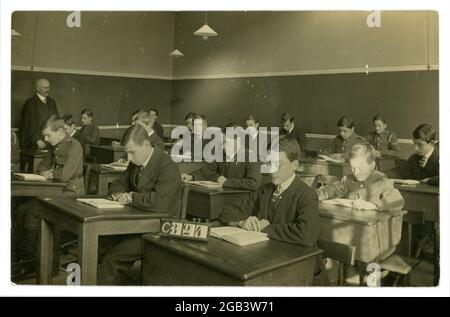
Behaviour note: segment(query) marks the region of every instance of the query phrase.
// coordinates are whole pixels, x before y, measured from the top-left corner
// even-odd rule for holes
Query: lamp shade
[[[206,24],[203,25],[203,26],[193,33],[194,35],[198,36],[202,36],[202,37],[207,39],[209,37],[213,36],[217,36],[218,34],[210,27]]]
[[[18,37],[22,36],[22,35],[13,29],[11,29],[11,36],[14,37]]]
[[[175,57],[175,58],[184,56],[185,55],[178,50],[179,49],[175,49],[168,55],[174,57]]]

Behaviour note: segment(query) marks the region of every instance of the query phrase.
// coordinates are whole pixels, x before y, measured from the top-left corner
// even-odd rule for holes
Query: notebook
[[[26,173],[13,173],[13,175],[20,179],[30,181],[47,181],[47,179],[43,176],[38,174]]]
[[[339,159],[335,159],[330,156],[322,154],[319,154],[318,157],[320,159],[327,161],[338,163],[343,163],[345,162],[342,158],[341,160]]]
[[[124,207],[123,205],[116,201],[111,200],[103,198],[77,198],[77,201],[87,204],[96,208],[103,209],[119,209]]]
[[[240,228],[234,227],[216,227],[210,229],[209,235],[212,237],[224,240],[238,246],[245,246],[250,245],[269,240],[266,233],[259,232],[253,231],[248,231]]]
[[[351,208],[353,209],[355,200],[351,199],[344,199],[340,198],[342,199],[335,199],[323,200],[322,203],[327,204],[343,206]],[[359,209],[368,210],[376,210],[369,207],[364,207],[362,208]]]
[[[224,187],[220,184],[216,182],[208,181],[189,181],[185,183],[187,183],[195,185],[202,186],[208,188],[221,188]]]
[[[390,179],[395,183],[407,185],[415,185],[420,184],[420,181],[416,180],[408,179]]]

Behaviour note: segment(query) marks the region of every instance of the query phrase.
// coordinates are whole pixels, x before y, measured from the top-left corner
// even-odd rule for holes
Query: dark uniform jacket
[[[307,246],[314,246],[319,236],[319,228],[318,200],[316,192],[299,179],[296,176],[291,184],[279,197],[280,200],[275,209],[272,201],[272,197],[275,187],[272,183],[268,183],[261,186],[255,191],[238,203],[233,204],[224,208],[220,216],[220,221],[226,224],[247,219],[250,216],[255,216],[260,219],[266,219],[271,223],[261,231],[267,233],[269,238],[286,242],[299,244]]]
[[[181,198],[181,177],[177,165],[172,161],[170,157],[158,148],[155,147],[153,153],[136,184],[136,179],[140,168],[131,162],[126,170],[121,174],[120,178],[116,180],[111,184],[110,193],[127,192],[133,192],[131,205],[143,209],[170,214],[171,216],[175,216],[179,215]]]
[[[164,130],[162,126],[159,122],[155,121],[154,124],[153,128],[154,130],[161,140],[163,140],[165,139],[164,134]]]
[[[99,145],[100,141],[100,133],[98,128],[94,125],[87,125],[89,126],[84,126],[74,134],[74,138],[75,138],[79,141],[82,146],[82,147],[86,154],[89,154],[89,149],[85,146],[90,145]]]
[[[75,139],[67,135],[60,143],[50,149],[45,157],[38,167],[38,173],[48,170],[53,169],[53,173],[54,179],[63,182],[67,182],[66,191],[69,192],[79,194],[84,194],[83,159],[83,152],[80,143]]]
[[[428,184],[438,186],[439,184],[439,147],[436,146],[433,151],[431,155],[428,159],[424,167],[421,167],[419,163],[423,157],[416,153],[410,156],[408,160],[402,165],[395,169],[388,172],[390,176],[395,177],[399,177],[405,179],[410,179],[421,180],[429,177]]]
[[[380,134],[376,133],[376,131],[372,131],[367,137],[367,140],[375,149],[379,151],[381,155],[397,155],[399,151],[398,142],[397,136],[393,132],[385,131]]]
[[[355,133],[354,133],[346,140],[345,140],[339,135],[334,138],[330,145],[325,151],[326,154],[342,153],[344,158],[348,160],[352,148],[355,144],[362,143],[366,143],[367,141],[362,137]]]
[[[198,170],[191,173],[195,181],[196,180],[202,180],[217,181],[218,176],[223,176],[228,178],[222,186],[226,188],[232,188],[254,190],[258,188],[261,183],[261,179],[262,177],[260,169],[260,164],[257,162],[249,162],[248,158],[249,156],[248,151],[245,151],[245,162],[237,162],[237,154],[234,158],[234,162],[226,162],[224,157],[222,162],[215,162],[207,163]]]
[[[58,115],[58,112],[55,101],[51,97],[46,97],[46,103],[43,103],[36,93],[34,96],[26,100],[22,110],[22,111],[19,135],[20,133],[20,146],[22,151],[30,154],[34,154],[38,147],[36,143],[39,140],[43,140],[41,126],[51,115]]]

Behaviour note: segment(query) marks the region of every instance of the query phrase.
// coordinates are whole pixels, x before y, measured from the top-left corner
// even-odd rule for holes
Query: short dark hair
[[[386,123],[386,121],[384,117],[384,116],[381,115],[381,114],[377,114],[373,117],[372,122],[374,122],[378,120],[384,123]]]
[[[228,124],[223,127],[222,127],[221,131],[225,136],[227,128],[232,128],[236,130],[237,129],[241,128],[242,129],[242,133],[244,136],[245,132],[243,131],[245,131],[242,127],[234,123],[228,123]],[[236,139],[238,138],[239,134],[240,133],[235,133],[234,135],[233,133],[233,138]]]
[[[188,113],[187,113],[185,117],[185,121],[188,121],[186,120],[193,118],[196,114],[194,112],[190,112]]]
[[[294,118],[295,119],[293,115],[292,116],[289,112],[285,112],[281,115],[281,119],[283,123],[284,123],[288,121],[290,122],[294,122]]]
[[[65,123],[63,119],[56,115],[52,115],[46,120],[45,120],[41,126],[41,129],[42,131],[48,128],[49,128],[53,131],[57,131],[59,129],[64,129],[65,127]]]
[[[149,115],[151,111],[152,113],[152,111],[155,112],[156,116],[160,115],[159,114],[157,109],[153,108],[152,108],[148,110]]]
[[[92,110],[87,108],[86,108],[81,111],[81,115],[85,114],[86,115],[91,118],[93,118],[94,114]]]
[[[292,136],[288,135],[284,135],[279,138],[278,144],[279,152],[285,152],[287,157],[290,162],[292,162],[296,160],[299,160],[300,152],[300,147],[296,138]]]
[[[255,123],[259,123],[259,122],[256,117],[257,116],[252,115],[248,115],[245,119],[245,121],[251,120],[255,122]]]
[[[149,136],[147,131],[142,125],[138,124],[134,125],[127,128],[122,137],[122,138],[121,142],[124,146],[128,144],[131,139],[134,143],[140,146],[142,146],[146,140],[149,144],[151,144]]]
[[[421,124],[421,125],[414,129],[413,134],[414,139],[420,139],[425,141],[429,143],[436,141],[436,132],[432,125],[428,124]]]
[[[76,122],[74,118],[71,114],[68,114],[64,115],[62,119],[64,120],[65,124],[69,126],[76,125]]]
[[[340,118],[337,123],[337,127],[345,127],[350,129],[354,127],[354,121],[350,118],[346,116],[344,116]]]

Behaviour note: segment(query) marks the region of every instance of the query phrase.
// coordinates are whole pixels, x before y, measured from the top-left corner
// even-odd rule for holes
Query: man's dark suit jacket
[[[36,93],[34,96],[26,100],[22,110],[20,126],[20,142],[21,150],[26,153],[33,154],[35,153],[38,147],[36,143],[39,140],[44,140],[41,129],[41,125],[51,116],[55,114],[58,115],[58,112],[55,101],[49,97],[46,98],[46,103],[43,103]]]
[[[177,166],[168,155],[158,148],[154,148],[154,151],[137,183],[135,181],[140,167],[137,166],[131,162],[126,170],[121,174],[120,178],[115,181],[111,184],[110,193],[127,192],[133,192],[132,197],[132,206],[144,209],[158,212],[167,213],[172,216],[179,216],[181,197],[181,177]]]

